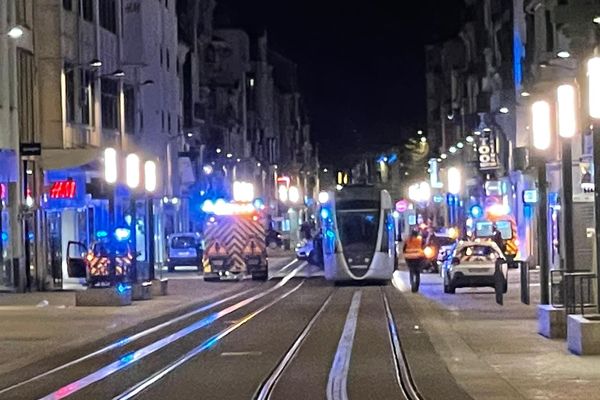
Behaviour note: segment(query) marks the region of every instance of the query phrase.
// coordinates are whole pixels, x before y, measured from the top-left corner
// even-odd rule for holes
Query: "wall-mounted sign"
[[[23,156],[40,156],[41,154],[41,143],[20,143],[20,155]]]
[[[441,195],[434,195],[432,198],[433,202],[436,203],[442,203],[444,199],[445,198]]]
[[[76,195],[76,181],[70,180],[66,180],[53,182],[51,187],[49,191],[49,197],[52,199],[74,199]]]
[[[535,189],[531,189],[527,190],[523,190],[523,202],[526,204],[534,204],[538,202],[539,196],[538,191]]]
[[[497,149],[498,146],[496,134],[490,129],[483,129],[479,137],[477,149],[478,154],[479,168],[481,170],[494,170],[499,168]]]
[[[508,187],[507,189],[507,184],[505,181],[497,180],[492,180],[485,182],[485,185],[484,185],[487,197],[488,196],[502,196],[506,194],[507,194]]]
[[[430,186],[433,188],[443,188],[443,184],[440,179],[439,172],[439,164],[435,158],[433,158],[429,160],[429,164]]]

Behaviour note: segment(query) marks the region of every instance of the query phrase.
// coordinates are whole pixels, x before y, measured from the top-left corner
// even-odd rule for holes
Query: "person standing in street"
[[[409,271],[411,290],[413,293],[418,292],[420,284],[420,274],[426,258],[423,249],[423,241],[422,237],[417,230],[414,230],[404,245],[403,252]]]

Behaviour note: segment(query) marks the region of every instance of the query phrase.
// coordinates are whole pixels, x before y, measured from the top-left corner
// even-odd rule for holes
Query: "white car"
[[[310,254],[313,250],[314,246],[313,241],[312,239],[306,240],[308,239],[303,239],[297,244],[295,249],[297,258],[300,260],[306,260],[309,258]]]
[[[498,260],[502,260],[502,269],[505,279],[507,275],[508,266],[505,258],[502,252],[496,243],[492,242],[462,242],[457,247],[451,260],[445,263],[443,269],[444,289],[444,293],[455,293],[456,288],[467,287],[495,287],[495,267]],[[505,280],[503,290],[505,294],[507,290],[506,279]]]

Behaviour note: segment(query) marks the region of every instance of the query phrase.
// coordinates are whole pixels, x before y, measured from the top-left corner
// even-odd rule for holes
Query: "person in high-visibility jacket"
[[[409,271],[411,287],[412,292],[418,292],[420,284],[420,274],[426,259],[426,257],[423,248],[423,239],[418,231],[413,231],[411,235],[404,245],[403,252]]]

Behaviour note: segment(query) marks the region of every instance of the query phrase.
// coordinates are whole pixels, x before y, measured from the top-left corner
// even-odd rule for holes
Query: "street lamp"
[[[600,277],[600,182],[600,133],[595,131],[595,125],[600,119],[600,56],[595,56],[587,61],[588,89],[588,114],[594,121],[592,134],[593,140],[593,161],[594,183],[595,219],[595,225],[596,269],[596,275]],[[597,302],[600,308],[600,289],[597,292]],[[597,22],[594,18],[595,23],[600,23],[600,17]]]
[[[562,84],[557,89],[557,101],[558,123],[558,132],[561,137],[566,138],[571,138],[575,135],[577,128],[577,113],[576,111],[577,107],[576,90],[574,86],[570,84]]]
[[[157,186],[157,169],[155,161],[149,160],[144,163],[144,186],[147,193],[152,193],[156,190]]]
[[[462,175],[460,169],[456,167],[450,167],[447,171],[447,184],[448,192],[453,195],[457,195],[461,192],[462,182]]]
[[[126,183],[129,188],[135,189],[139,186],[140,182],[140,159],[138,155],[134,153],[130,153],[126,158]]]
[[[552,138],[551,135],[550,104],[545,101],[536,101],[531,105],[532,136],[533,147],[537,150],[537,162],[539,202],[538,213],[538,259],[540,266],[540,304],[549,304],[549,270],[547,224],[547,189],[546,162],[544,154],[550,147]]]
[[[105,181],[110,184],[115,184],[118,178],[117,153],[117,151],[113,148],[109,147],[104,150],[104,163],[105,177]]]
[[[7,35],[8,36],[13,39],[18,39],[22,37],[24,33],[24,29],[19,25],[15,25],[6,33]]]
[[[549,149],[551,144],[551,129],[550,110],[550,106],[548,102],[542,100],[534,102],[531,108],[533,140],[534,147],[538,150],[545,151]]]

